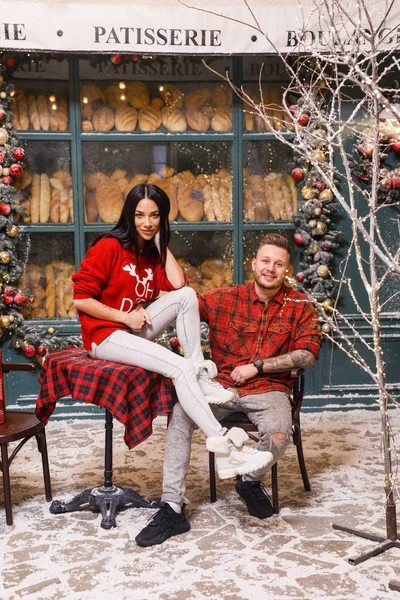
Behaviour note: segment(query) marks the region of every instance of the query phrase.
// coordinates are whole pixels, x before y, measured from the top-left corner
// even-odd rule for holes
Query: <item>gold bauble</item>
[[[48,331],[49,334],[53,334],[55,331],[55,330],[53,327],[49,327],[47,331]]]
[[[3,264],[8,264],[11,260],[11,255],[10,253],[6,251],[2,251],[1,253],[0,251],[0,262]],[[5,280],[4,277],[3,275],[3,280]]]
[[[318,198],[322,201],[329,202],[333,200],[333,192],[329,189],[323,189],[319,194]]]
[[[0,145],[2,145],[6,144],[9,138],[9,136],[7,130],[4,128],[0,128]]]
[[[318,221],[315,228],[315,233],[318,235],[322,235],[326,232],[327,228],[326,224],[324,222],[320,221]]]
[[[327,160],[325,151],[321,150],[317,150],[315,153],[315,158],[320,162],[326,162],[326,160]]]
[[[15,321],[15,317],[12,315],[9,316],[10,323],[13,323]]]
[[[7,315],[1,315],[0,318],[0,326],[3,328],[8,328],[10,324],[10,317]]]
[[[314,211],[314,215],[319,216],[322,214],[322,207],[321,209],[318,205],[316,208],[315,206],[313,213]]]
[[[324,323],[321,328],[324,333],[330,333],[331,329],[330,325],[328,323]]]
[[[6,230],[7,235],[10,237],[16,237],[18,234],[18,228],[16,225],[12,225],[9,229]]]
[[[1,91],[3,92],[0,92],[0,98],[2,99],[6,99],[7,97],[7,93],[5,91]]]
[[[17,349],[21,348],[21,344],[19,340],[16,340],[14,344],[14,347]]]
[[[332,299],[328,298],[326,298],[321,304],[325,310],[331,310],[333,307],[333,303]]]
[[[315,192],[314,188],[309,186],[306,186],[301,189],[301,196],[307,200],[311,199],[315,196]]]
[[[315,242],[306,248],[306,252],[309,254],[314,254],[318,251],[319,247],[319,245]]]
[[[318,222],[314,219],[310,219],[312,220],[308,221],[307,225],[311,228],[312,228],[312,229],[316,227],[317,223]]]
[[[329,276],[329,268],[325,265],[319,265],[317,269],[317,274],[319,277],[326,278]]]

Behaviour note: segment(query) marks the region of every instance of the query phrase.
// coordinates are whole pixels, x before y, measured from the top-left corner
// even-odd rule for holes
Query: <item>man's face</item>
[[[288,252],[284,249],[270,244],[266,244],[259,249],[256,257],[252,261],[252,268],[256,284],[263,289],[277,292],[282,285],[290,263],[290,258]]]

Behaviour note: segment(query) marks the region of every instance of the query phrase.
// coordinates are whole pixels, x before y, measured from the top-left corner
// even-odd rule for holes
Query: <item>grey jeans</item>
[[[234,399],[222,407],[213,407],[213,412],[218,420],[233,412],[245,412],[250,420],[256,425],[260,438],[257,448],[264,451],[271,451],[274,457],[274,462],[268,465],[268,469],[261,469],[245,476],[244,479],[250,481],[260,481],[271,467],[284,453],[288,445],[292,429],[292,417],[290,401],[285,393],[279,391],[256,395],[250,395],[239,398],[236,394]],[[186,486],[186,475],[190,459],[192,434],[196,427],[178,403],[174,409],[166,434],[163,487],[162,500],[183,504]],[[286,435],[285,441],[278,441],[272,437],[274,433],[282,433]]]
[[[204,361],[200,340],[200,322],[197,296],[193,289],[186,287],[165,294],[146,307],[152,321],[152,326],[145,325],[139,334],[123,330],[117,330],[97,346],[93,343],[90,355],[94,358],[140,367],[172,378],[180,404],[188,415],[207,436],[222,436],[225,431],[214,416],[199,385],[193,363]],[[184,357],[176,354],[159,344],[152,342],[176,319],[177,336],[184,353]]]

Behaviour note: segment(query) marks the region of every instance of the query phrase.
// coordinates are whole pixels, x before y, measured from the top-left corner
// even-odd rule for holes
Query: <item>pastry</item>
[[[95,101],[99,101],[105,104],[105,95],[102,89],[95,85],[83,85],[81,89],[80,99],[82,104],[90,104]]]
[[[168,165],[164,165],[159,169],[158,174],[159,174],[161,178],[168,178],[173,176],[175,172],[175,169],[172,167]]]
[[[55,223],[59,223],[60,219],[60,191],[57,189],[53,189],[51,193],[50,212],[50,218],[51,222]]]
[[[197,109],[199,110],[207,104],[208,104],[211,99],[211,89],[203,87],[196,90],[186,95],[184,99],[184,103],[187,110],[192,109]]]
[[[148,105],[139,110],[138,118],[139,126],[139,130],[146,132],[153,132],[158,130],[161,124],[161,111],[158,109],[150,105]]]
[[[213,88],[212,93],[212,101],[214,106],[218,107],[229,106],[231,103],[231,89],[226,85],[222,84],[218,84]]]
[[[210,127],[210,118],[206,115],[199,109],[187,109],[186,116],[187,122],[190,128],[195,131],[207,131]]]
[[[183,113],[179,109],[171,107],[164,107],[161,111],[162,123],[167,130],[171,132],[184,132],[187,128],[187,124],[186,119]]]
[[[115,116],[115,128],[119,131],[134,131],[136,128],[138,117],[137,111],[134,107],[125,106],[117,109]]]
[[[29,130],[29,122],[28,103],[26,98],[23,92],[18,98],[18,113],[20,126],[21,130]]]
[[[52,264],[46,264],[45,269],[46,287],[45,302],[47,318],[54,318],[56,315],[56,302],[55,287],[54,272]]]
[[[21,129],[21,125],[20,124],[18,111],[17,98],[13,97],[10,104],[10,108],[12,115],[12,127],[15,129]]]
[[[115,123],[113,110],[107,106],[101,106],[95,110],[92,119],[92,123],[95,131],[109,131],[113,129]]]
[[[133,107],[139,110],[150,103],[150,95],[148,87],[145,83],[137,81],[128,83],[126,89],[126,93],[128,100],[129,104]]]
[[[211,128],[215,131],[228,131],[232,129],[232,115],[230,107],[223,106],[215,109],[211,122]]]
[[[83,133],[84,132],[93,131],[93,125],[91,121],[89,120],[83,120],[81,125]]]
[[[86,190],[85,197],[85,222],[92,223],[97,222],[98,218],[98,211],[95,192],[92,190]]]
[[[190,222],[197,221],[202,221],[204,214],[203,191],[195,178],[191,184],[186,183],[181,180],[178,186],[178,206],[179,212],[183,219]]]
[[[128,102],[126,95],[121,89],[118,84],[111,84],[105,88],[105,101],[110,107],[117,109],[126,106]]]
[[[183,107],[183,103],[184,95],[175,85],[171,84],[163,84],[160,88],[160,95],[166,106],[178,109]]]
[[[65,98],[62,98],[57,109],[58,125],[60,131],[64,131],[68,129],[68,106],[66,101]]]
[[[154,107],[159,109],[160,111],[164,106],[164,101],[159,97],[154,97],[156,98],[152,98],[150,104]]]
[[[70,213],[70,196],[68,190],[64,188],[63,187],[60,191],[60,223],[67,223]]]
[[[213,276],[217,274],[223,270],[227,267],[226,263],[221,259],[213,258],[209,258],[204,260],[202,264],[200,265],[200,269],[204,277],[211,280]]]
[[[114,181],[106,178],[103,182],[98,185],[96,191],[96,200],[100,218],[105,222],[117,222],[123,207],[123,197],[121,191]]]

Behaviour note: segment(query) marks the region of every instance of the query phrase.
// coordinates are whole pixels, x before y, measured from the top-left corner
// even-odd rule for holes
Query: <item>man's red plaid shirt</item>
[[[308,350],[318,359],[320,338],[315,311],[312,304],[305,295],[284,285],[267,305],[257,297],[254,282],[249,284],[209,291],[199,296],[200,318],[209,324],[209,335],[212,357],[218,368],[218,381],[225,387],[236,387],[238,395],[260,394],[270,391],[282,391],[289,394],[292,388],[293,381],[287,373],[270,373],[256,377],[239,386],[235,386],[230,376],[235,367],[251,363],[258,359],[272,358],[296,350]]]

